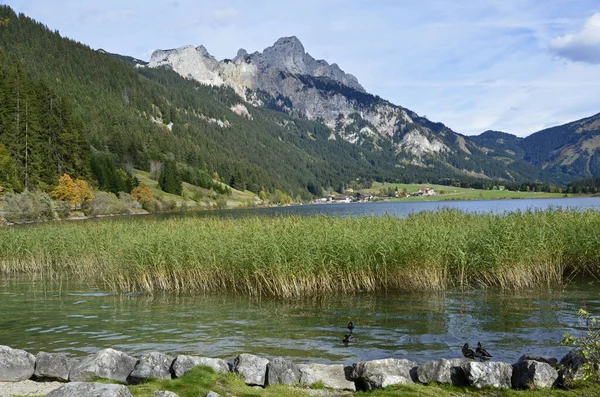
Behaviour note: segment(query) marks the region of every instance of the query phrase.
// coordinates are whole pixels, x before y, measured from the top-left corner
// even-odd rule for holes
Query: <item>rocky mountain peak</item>
[[[233,62],[237,64],[243,62],[248,55],[248,53],[245,49],[241,48],[237,51],[236,57],[233,58]]]
[[[310,63],[315,60],[306,53],[304,47],[300,41],[294,36],[290,37],[284,37],[277,40],[274,45],[265,49],[258,60],[260,68],[264,70],[279,71],[286,71],[295,74],[310,74]]]
[[[295,36],[288,37],[282,37],[277,40],[271,48],[272,48],[289,53],[298,53],[304,55],[305,51],[304,47],[300,40]]]
[[[201,55],[204,57],[210,58],[214,58],[207,50],[203,45],[199,45],[196,49],[200,54]]]

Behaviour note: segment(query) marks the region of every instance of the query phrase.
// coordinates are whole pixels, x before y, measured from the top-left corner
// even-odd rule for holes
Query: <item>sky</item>
[[[525,136],[542,129],[600,113],[600,0],[239,0],[105,0],[101,1],[63,0],[9,0],[5,3],[66,36],[95,48],[148,60],[154,50],[202,44],[218,59],[233,58],[241,47],[251,52],[261,51],[283,36],[297,36],[313,57],[337,64],[346,72],[355,75],[367,91],[413,111],[433,121],[440,121],[459,133],[473,135],[491,129]]]

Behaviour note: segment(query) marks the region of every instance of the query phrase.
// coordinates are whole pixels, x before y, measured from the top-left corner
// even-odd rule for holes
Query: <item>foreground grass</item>
[[[58,223],[0,229],[0,274],[29,273],[83,277],[105,283],[115,290],[202,292],[219,291],[286,297],[362,291],[407,290],[432,291],[456,288],[488,288],[518,289],[559,286],[578,274],[600,275],[600,211],[575,212],[555,210],[546,212],[529,212],[500,215],[463,213],[456,211],[417,214],[406,218],[384,217],[341,218],[331,217],[294,217],[226,219],[212,218],[175,218],[164,220],[139,219],[115,219],[98,222]]]
[[[203,396],[209,389],[224,396],[229,395],[244,397],[306,397],[315,395],[305,389],[280,386],[270,386],[263,389],[249,387],[237,376],[233,374],[216,374],[210,368],[202,367],[197,367],[187,373],[181,378],[173,380],[154,380],[141,385],[129,386],[131,393],[136,397],[150,397],[155,390],[167,390],[175,393],[182,397],[192,397]],[[361,392],[349,395],[360,397],[388,397],[397,396],[440,397],[461,396],[530,397],[542,396],[557,397],[596,396],[600,395],[600,385],[591,383],[578,383],[570,390],[547,390],[525,391],[489,389],[481,390],[438,385],[417,385],[395,386],[371,392]]]
[[[170,380],[152,380],[146,383],[127,386],[134,397],[150,397],[156,390],[164,390],[174,392],[180,397],[194,397],[203,396],[207,391],[212,390],[223,396],[230,395],[242,397],[308,397],[316,395],[306,389],[283,386],[270,386],[263,389],[250,387],[244,384],[240,377],[234,374],[217,374],[209,367],[197,367],[187,372],[182,378]],[[589,382],[578,382],[569,390],[556,389],[530,390],[515,390],[485,389],[481,390],[470,388],[441,385],[422,385],[418,384],[397,386],[391,386],[384,389],[370,392],[344,393],[336,393],[332,391],[326,395],[347,395],[359,397],[393,397],[397,396],[420,397],[538,397],[546,396],[551,397],[595,397],[600,395],[600,385]],[[103,383],[111,383],[106,381],[99,381]]]

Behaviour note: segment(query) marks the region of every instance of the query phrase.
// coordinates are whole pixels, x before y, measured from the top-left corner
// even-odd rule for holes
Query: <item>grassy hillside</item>
[[[150,173],[136,169],[135,174],[139,181],[150,187],[155,198],[174,203],[178,207],[186,207],[190,209],[196,208],[201,209],[205,209],[217,206],[217,200],[217,195],[211,198],[210,189],[206,189],[183,182],[183,193],[181,196],[164,192],[160,188],[157,181],[151,178]],[[232,195],[220,195],[218,198],[224,200],[225,204],[229,208],[233,208],[248,205],[249,202],[254,202],[256,197],[255,193],[248,191],[240,191],[232,188]]]
[[[468,188],[431,184],[411,184],[381,183],[375,182],[371,188],[358,190],[360,193],[378,195],[382,189],[387,190],[391,188],[393,190],[397,189],[401,194],[405,188],[409,194],[417,192],[419,189],[432,188],[440,195],[433,196],[392,198],[391,201],[432,201],[455,200],[471,200],[494,199],[510,199],[533,198],[561,198],[566,196],[562,193],[528,192],[510,191],[501,186],[494,190]]]

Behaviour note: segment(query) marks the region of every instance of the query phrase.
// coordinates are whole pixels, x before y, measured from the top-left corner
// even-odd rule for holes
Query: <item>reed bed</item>
[[[97,222],[66,222],[0,229],[0,274],[29,273],[52,277],[67,276],[103,282],[115,291],[172,291],[190,293],[225,291],[242,294],[287,297],[329,294],[351,294],[360,291],[406,290],[411,291],[438,291],[460,288],[484,288],[521,289],[559,286],[579,275],[594,277],[600,274],[600,213],[553,210],[542,212],[521,212],[501,215],[472,214],[449,210],[432,213],[422,213],[405,218],[387,217],[340,218],[336,217],[251,217],[239,219],[205,218],[173,218],[165,220],[134,220],[116,219]]]

